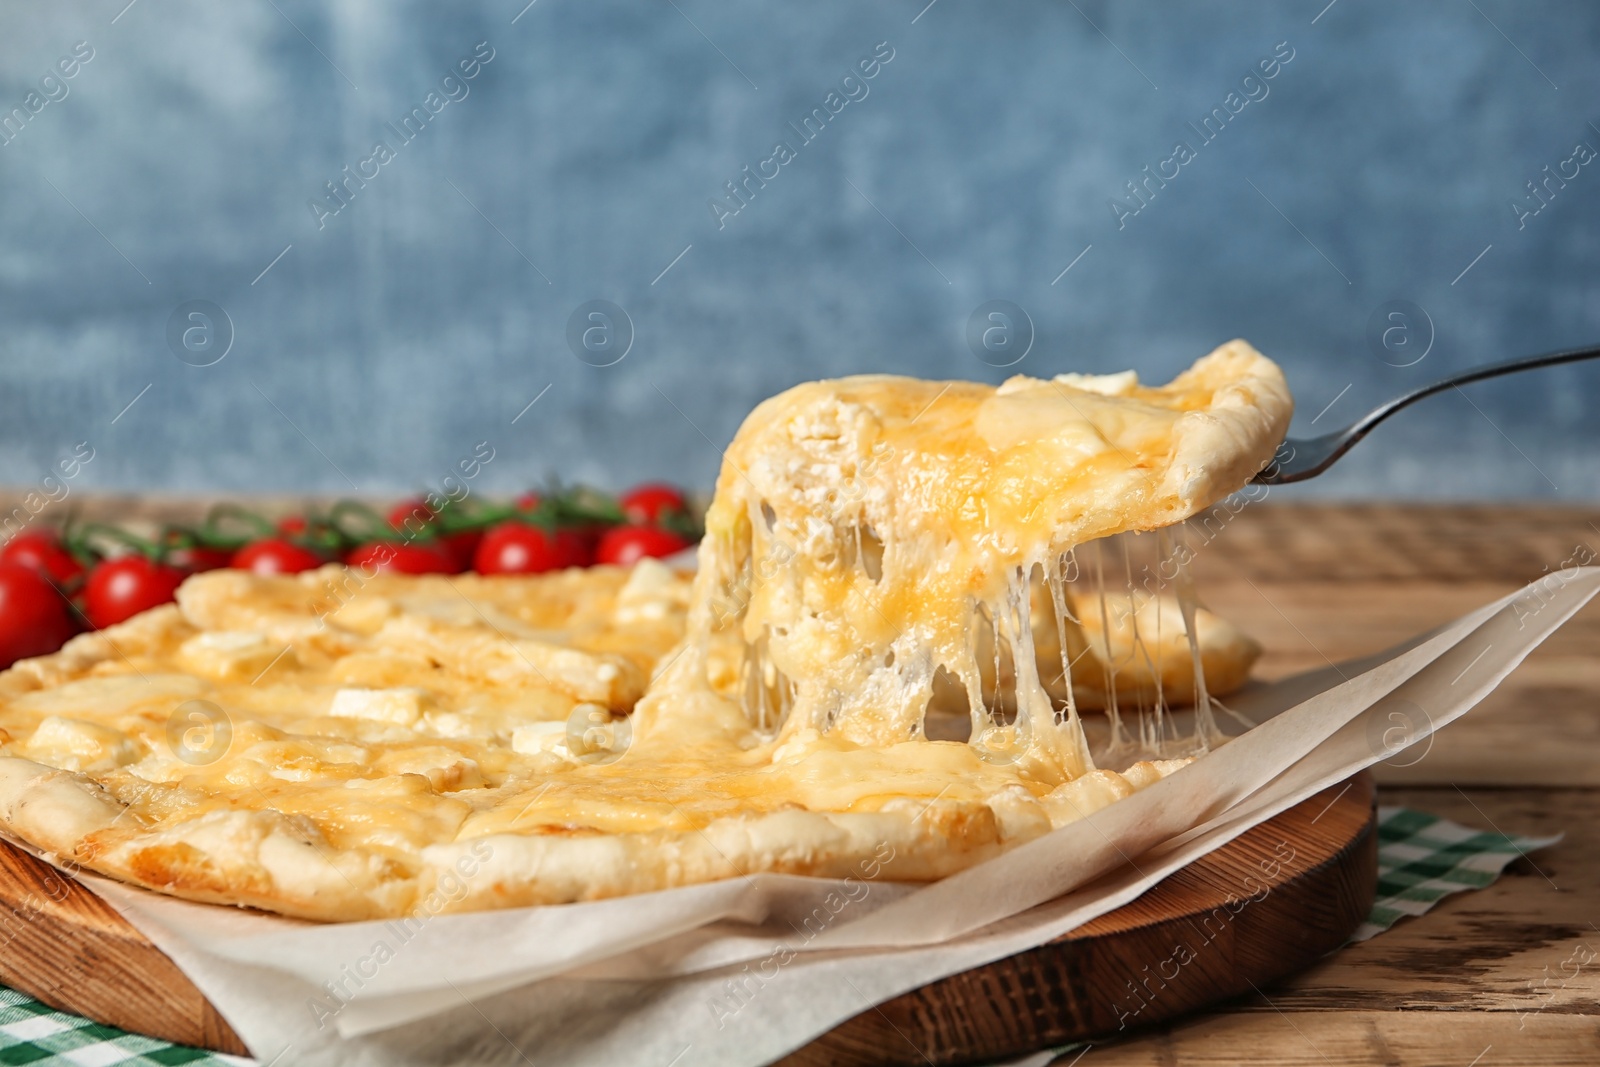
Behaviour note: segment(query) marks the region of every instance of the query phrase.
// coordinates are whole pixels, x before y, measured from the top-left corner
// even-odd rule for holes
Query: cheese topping
[[[0,674],[0,820],[35,844],[110,875],[193,899],[258,906],[308,918],[349,919],[597,898],[761,871],[843,876],[888,845],[887,878],[939,878],[1110,803],[1181,765],[1157,759],[1117,772],[1093,767],[1077,709],[1178,690],[1191,653],[1206,664],[1187,691],[1242,680],[1254,647],[1219,619],[1165,599],[1091,600],[1069,581],[1067,562],[1079,543],[1177,522],[1243,485],[1273,453],[1291,407],[1279,370],[1243,342],[1230,343],[1163,388],[1142,387],[1132,374],[1011,380],[1000,387],[871,376],[802,385],[757,407],[727,451],[693,582],[657,562],[523,578],[365,576],[336,566],[288,578],[219,570],[192,577],[169,605]],[[930,741],[925,718],[943,700],[967,712],[971,741]]]
[[[1070,620],[1059,562],[1084,541],[1172,524],[1248,482],[1286,429],[1291,404],[1278,368],[1241,341],[1215,351],[1166,387],[1142,388],[1130,372],[1099,379],[1075,375],[1047,382],[1018,376],[998,388],[872,376],[802,385],[758,406],[730,447],[708,518],[690,632],[743,652],[738,691],[760,727],[819,731],[878,747],[917,737],[941,671],[967,693],[974,745],[993,760],[1033,760],[1035,773],[1070,779],[1091,766],[1069,700],[1066,731],[1054,730],[1052,704],[1035,662],[1035,619]],[[1016,715],[1003,725],[984,703],[983,667],[993,658],[995,678],[1008,663]],[[1054,612],[1040,611],[1029,586],[1049,587]],[[1103,623],[1097,636],[1109,651],[1120,635]],[[662,702],[647,699],[641,718]]]

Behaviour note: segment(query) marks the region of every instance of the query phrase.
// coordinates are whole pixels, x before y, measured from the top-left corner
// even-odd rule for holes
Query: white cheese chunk
[[[107,769],[132,763],[139,758],[138,748],[129,736],[110,726],[66,717],[50,716],[42,721],[26,745],[29,756],[72,770]]]
[[[647,557],[636,564],[618,595],[614,615],[615,622],[625,625],[641,622],[658,622],[687,609],[686,585],[670,568],[656,559]]]
[[[252,681],[271,666],[283,665],[291,668],[295,666],[293,649],[271,640],[261,633],[246,631],[213,631],[201,633],[183,642],[179,649],[179,661],[186,668],[202,676],[218,680]]]
[[[546,721],[522,724],[515,728],[512,735],[512,750],[525,756],[546,753],[566,754],[567,749],[567,736],[568,724],[564,721]]]
[[[343,688],[337,691],[328,712],[331,717],[360,718],[406,726],[414,725],[422,715],[426,690],[414,687],[398,687],[385,689]]]

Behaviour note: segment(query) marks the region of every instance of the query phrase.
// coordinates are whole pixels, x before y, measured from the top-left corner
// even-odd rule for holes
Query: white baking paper
[[[1263,687],[1236,705],[1259,725],[1168,778],[1097,813],[979,866],[926,887],[764,875],[603,902],[436,917],[406,927],[392,923],[313,924],[184,902],[91,876],[83,879],[178,963],[263,1062],[319,1064],[639,1064],[732,1067],[767,1063],[873,1005],[923,984],[1035,946],[1133,899],[1167,875],[1292,805],[1417,741],[1469,710],[1553,630],[1600,590],[1600,568],[1575,568],[1558,573],[1391,652]]]

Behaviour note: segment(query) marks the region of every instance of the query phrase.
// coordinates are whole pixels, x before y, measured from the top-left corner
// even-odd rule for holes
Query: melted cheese
[[[735,677],[741,699],[760,727],[818,731],[877,747],[919,737],[941,671],[968,695],[974,745],[995,761],[1025,763],[1042,778],[1070,779],[1091,767],[1070,701],[1062,731],[1036,664],[1035,626],[1046,618],[1029,592],[1037,573],[1051,579],[1062,556],[1084,541],[1175,523],[1247,482],[1270,455],[1289,420],[1289,398],[1278,368],[1241,341],[1215,351],[1166,387],[1142,388],[1134,375],[1010,380],[996,390],[979,384],[867,376],[799,386],[758,406],[730,446],[707,522],[691,628],[709,646],[721,645],[721,672],[713,655],[712,676],[729,688],[728,648],[745,657]],[[1005,724],[986,706],[984,676],[1000,677],[1007,662],[1015,713]],[[1113,654],[1120,635],[1103,627],[1099,638]],[[646,699],[644,718],[661,702]]]
[[[601,897],[759,870],[839,875],[893,841],[892,878],[936,878],[1096,809],[1178,766],[1143,762],[1121,773],[1095,769],[1076,719],[1074,683],[1093,684],[1065,655],[1095,651],[1107,701],[1186,662],[1184,646],[1224,647],[1223,661],[1240,660],[1220,620],[1148,604],[1097,624],[1059,581],[1062,556],[1085,540],[1173,523],[1242,485],[1268,459],[1288,420],[1289,400],[1276,366],[1236,341],[1162,388],[1143,388],[1131,374],[983,385],[869,376],[803,385],[759,406],[727,450],[694,583],[656,562],[527,578],[364,577],[337,567],[289,578],[216,571],[186,581],[178,601],[0,675],[0,818],[33,841],[110,874],[179,895],[337,919]],[[922,723],[938,691],[963,698],[972,724],[971,742],[928,740]],[[468,860],[484,873],[439,908],[434,887]],[[1137,627],[1148,612],[1160,639],[1140,643]]]
[[[545,752],[526,759],[511,745],[516,732],[536,724],[563,732],[575,709],[629,710],[658,659],[682,638],[687,580],[652,560],[629,571],[604,567],[530,579],[362,577],[336,565],[295,577],[260,577],[226,569],[195,576],[181,587],[178,606],[155,609],[127,627],[76,639],[59,655],[24,662],[4,676],[4,728],[17,754],[59,768],[105,772],[99,779],[118,799],[186,817],[207,808],[266,808],[308,816],[336,847],[381,841],[409,855],[455,832],[477,806],[512,795],[544,768],[565,766],[563,757]],[[381,622],[351,609],[363,596],[383,605]],[[452,795],[473,790],[471,803]]]

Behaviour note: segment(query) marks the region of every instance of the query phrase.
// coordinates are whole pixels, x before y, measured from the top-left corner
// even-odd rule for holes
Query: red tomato
[[[18,659],[54,652],[72,636],[75,628],[69,615],[67,601],[42,572],[20,562],[4,561],[0,563],[0,668],[8,667]]]
[[[595,549],[599,538],[587,529],[561,528],[556,531],[556,547],[565,567],[589,567],[595,562]]]
[[[575,536],[581,556],[581,565],[588,566],[593,564],[596,549],[603,535],[612,526],[602,523],[586,523],[570,528],[570,533]],[[563,533],[569,532],[563,529]]]
[[[541,527],[510,519],[493,527],[483,536],[474,558],[474,569],[481,574],[530,574],[568,567],[587,565],[587,551],[581,536],[575,531],[568,529],[549,531]]]
[[[480,529],[465,529],[441,535],[439,541],[456,561],[459,570],[471,569],[479,545],[483,537],[484,531]]]
[[[234,553],[228,549],[195,544],[196,545],[182,545],[169,549],[165,554],[164,561],[169,565],[189,573],[201,572],[229,566]]]
[[[663,483],[646,483],[633,488],[619,498],[619,505],[629,522],[641,526],[656,525],[663,515],[686,511],[687,503],[681,491],[674,487]]]
[[[276,527],[280,533],[291,536],[303,534],[309,529],[309,521],[304,515],[290,515],[279,520]]]
[[[368,542],[351,551],[345,558],[346,565],[362,568],[373,573],[425,574],[444,573],[456,573],[458,569],[455,561],[444,548],[432,543],[410,544],[394,542]]]
[[[104,628],[125,620],[141,612],[173,600],[176,590],[186,576],[184,572],[172,566],[156,562],[141,554],[132,554],[100,562],[90,571],[85,588],[85,612],[91,625],[97,628]]]
[[[67,585],[81,577],[85,569],[80,561],[63,546],[58,535],[52,530],[21,531],[0,549],[0,560],[24,565],[42,573],[58,584]]]
[[[294,574],[320,566],[325,561],[311,550],[282,539],[268,538],[253,542],[239,549],[233,556],[230,564],[233,568],[246,570],[259,575]]]
[[[531,512],[537,509],[542,503],[542,496],[535,492],[529,491],[521,494],[514,499],[515,506],[519,511]]]
[[[389,525],[399,533],[414,537],[432,524],[437,517],[436,513],[421,500],[411,499],[396,504],[386,516]]]
[[[598,563],[630,566],[645,557],[663,557],[672,555],[690,546],[690,542],[674,533],[654,527],[637,525],[616,527],[608,531],[602,537],[595,555]]]

